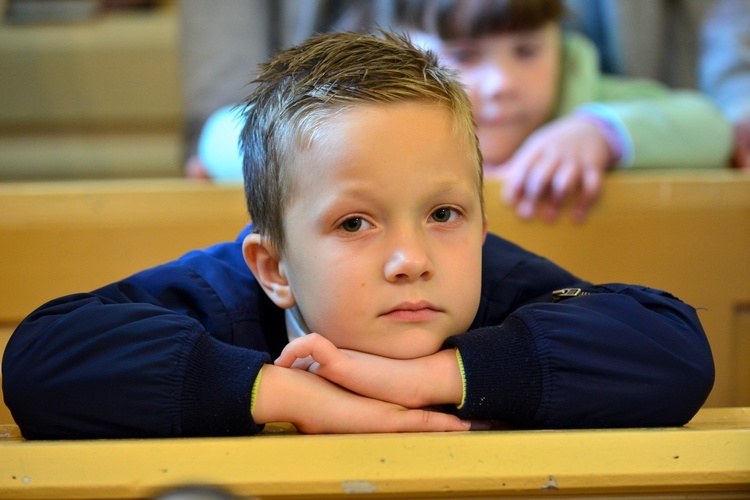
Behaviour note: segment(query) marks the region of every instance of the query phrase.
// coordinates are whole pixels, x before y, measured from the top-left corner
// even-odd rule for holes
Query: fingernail
[[[462,426],[466,428],[467,430],[471,430],[472,425],[471,421],[461,420],[461,422]]]

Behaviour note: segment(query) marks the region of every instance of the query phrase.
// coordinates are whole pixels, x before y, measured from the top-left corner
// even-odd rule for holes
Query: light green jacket
[[[732,129],[717,107],[705,96],[696,91],[672,90],[661,84],[650,80],[618,77],[602,74],[598,68],[598,57],[594,45],[582,36],[569,32],[564,35],[561,90],[555,118],[576,111],[582,111],[593,114],[607,121],[617,131],[625,151],[618,166],[634,168],[718,168],[728,166],[732,143]]]

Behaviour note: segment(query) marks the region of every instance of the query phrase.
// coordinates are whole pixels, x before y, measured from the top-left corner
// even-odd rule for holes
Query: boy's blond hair
[[[435,55],[416,48],[406,37],[383,33],[381,37],[351,33],[334,33],[316,37],[281,53],[260,67],[260,74],[254,82],[257,86],[244,103],[245,124],[241,134],[240,144],[243,155],[244,184],[248,210],[256,231],[281,252],[284,246],[283,216],[296,187],[288,168],[296,156],[314,141],[316,132],[327,119],[334,119],[337,114],[359,105],[422,101],[446,106],[453,115],[457,137],[465,142],[476,166],[477,187],[482,198],[482,174],[481,157],[468,98],[452,71],[441,67]]]

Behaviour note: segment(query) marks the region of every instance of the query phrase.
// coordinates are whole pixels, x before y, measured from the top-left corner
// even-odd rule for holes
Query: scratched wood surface
[[[750,498],[750,408],[702,409],[692,422],[680,428],[550,431],[495,431],[447,433],[305,436],[293,433],[287,426],[271,426],[262,436],[239,438],[75,441],[61,442],[28,442],[21,440],[14,425],[0,428],[5,437],[0,440],[0,499],[76,498],[150,498],[184,485],[212,485],[239,497],[268,498],[332,498],[363,494],[377,498],[496,496],[548,497],[554,495],[666,498]]]

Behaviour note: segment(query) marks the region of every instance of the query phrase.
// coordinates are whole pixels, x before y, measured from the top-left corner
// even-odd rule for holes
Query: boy
[[[582,221],[601,194],[604,172],[613,168],[719,168],[728,166],[732,142],[731,126],[707,97],[692,91],[672,91],[653,81],[602,75],[598,67],[598,53],[590,42],[577,34],[561,32],[565,10],[562,0],[396,0],[400,23],[409,29],[422,46],[436,51],[445,65],[457,70],[472,100],[485,166],[485,176],[504,177],[503,196],[522,218],[540,217],[549,222],[556,220],[567,203],[574,221]]]
[[[242,145],[248,208],[254,222],[235,242],[220,244],[89,293],[64,297],[43,305],[21,324],[8,343],[2,365],[5,400],[26,438],[96,438],[254,434],[270,421],[288,421],[308,433],[466,430],[470,421],[500,420],[515,426],[536,428],[679,425],[690,419],[706,399],[713,382],[713,364],[709,346],[694,309],[662,291],[624,285],[590,286],[551,263],[486,232],[482,195],[482,167],[468,98],[453,77],[436,60],[400,38],[339,34],[317,37],[282,53],[261,69],[257,87],[246,102]]]

